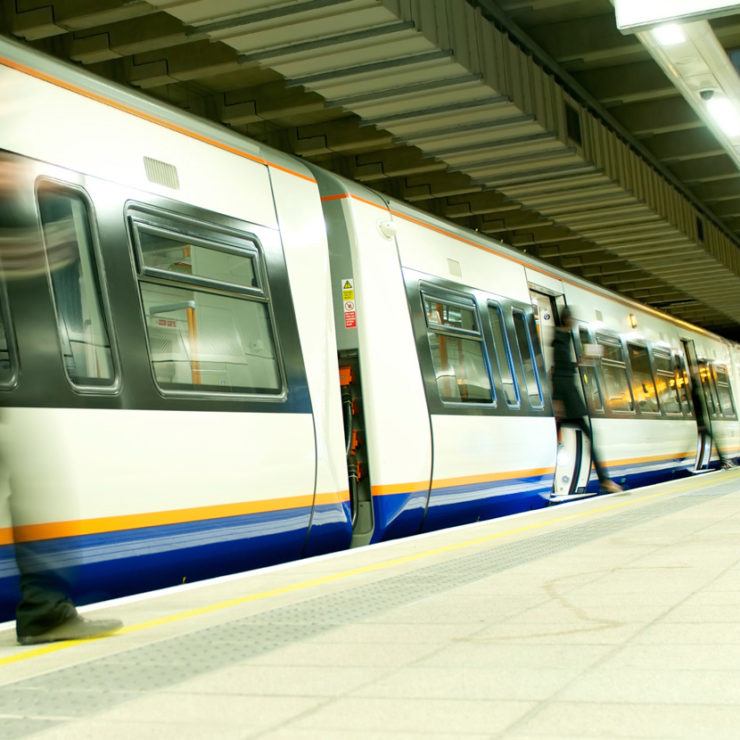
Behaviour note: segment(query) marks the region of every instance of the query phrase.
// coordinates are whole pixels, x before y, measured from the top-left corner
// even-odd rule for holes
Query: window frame
[[[541,351],[536,351],[532,340],[531,321],[533,321],[533,313],[530,306],[528,310],[512,304],[511,315],[516,340],[517,353],[523,376],[524,385],[527,389],[527,402],[532,409],[539,410],[543,409],[545,404],[545,395],[543,390],[539,367],[541,355]],[[533,403],[523,357],[521,355],[521,345],[515,319],[518,314],[521,318],[521,323],[525,332],[525,337],[531,360],[534,379],[537,388],[539,403]]]
[[[131,219],[135,225],[133,231],[138,271],[140,275],[179,283],[183,282],[202,288],[209,288],[216,292],[243,293],[259,300],[263,299],[266,293],[259,251],[251,238],[244,239],[249,246],[241,247],[226,243],[222,244],[217,242],[209,243],[205,237],[195,236],[137,219]],[[140,239],[140,232],[167,238],[174,234],[181,236],[193,245],[214,251],[241,256],[247,252],[253,261],[255,274],[258,284],[257,288],[224,281],[219,281],[199,275],[189,275],[147,265]]]
[[[598,364],[603,377],[602,389],[607,389],[605,367],[620,367],[624,372],[626,386],[629,392],[630,404],[630,409],[610,409],[605,399],[606,393],[602,392],[602,402],[604,402],[604,414],[620,418],[636,416],[637,412],[632,391],[632,385],[629,373],[629,368],[622,339],[619,335],[608,331],[600,330],[594,333],[595,344],[618,347],[621,360],[613,360],[602,354],[599,359]]]
[[[9,391],[14,389],[18,386],[20,373],[19,358],[14,326],[11,313],[8,294],[5,279],[0,280],[0,320],[5,330],[5,336],[7,344],[9,367],[8,377],[4,379],[0,371],[0,391]]]
[[[651,347],[649,343],[643,340],[626,340],[624,349],[626,350],[625,354],[628,359],[628,365],[629,375],[634,407],[635,411],[642,416],[657,417],[662,415],[662,408],[658,394],[654,365],[651,355]],[[648,369],[654,393],[655,405],[655,409],[641,409],[635,399],[635,382],[636,382],[630,347],[635,347],[644,351],[647,362]]]
[[[706,406],[706,412],[711,419],[721,419],[722,415],[721,406],[718,392],[716,387],[712,363],[708,358],[698,358],[698,365],[700,381],[703,395],[703,399]]]
[[[720,410],[720,415],[716,418],[730,420],[737,419],[737,411],[735,407],[732,385],[729,371],[725,365],[718,363],[710,363],[717,393]],[[725,411],[725,406],[722,400],[722,395],[720,391],[721,384],[727,388],[727,395],[730,401],[731,408],[729,413]],[[725,376],[726,382],[719,379],[717,369],[721,369]]]
[[[528,303],[497,294],[493,292],[427,273],[415,268],[401,266],[402,274],[421,383],[429,414],[433,416],[461,416],[520,417],[552,417],[551,394],[549,384],[543,384],[542,389],[545,400],[543,408],[534,408],[517,396],[517,406],[510,406],[505,402],[506,395],[497,363],[499,359],[493,348],[495,344],[490,310],[497,309],[501,321],[500,325],[509,354],[511,371],[518,395],[521,372],[515,364],[514,350],[511,346],[513,328],[510,316],[510,307],[515,306],[524,310],[525,314],[530,307]],[[448,297],[474,301],[486,349],[485,355],[495,403],[443,403],[438,396],[429,345],[422,293],[422,289],[441,298]],[[541,379],[544,365],[540,355],[537,361]]]
[[[489,354],[484,335],[480,312],[474,296],[450,291],[425,281],[419,283],[419,292],[426,331],[426,342],[434,375],[432,383],[436,390],[437,399],[444,407],[461,409],[497,407],[498,403],[495,385],[492,377]],[[485,372],[489,382],[490,399],[486,401],[482,400],[473,400],[469,401],[445,399],[439,389],[429,336],[430,332],[449,337],[478,341],[481,348],[481,354]],[[426,308],[427,299],[437,301],[466,310],[472,311],[478,327],[478,331],[452,327],[430,321]]]
[[[51,303],[53,309],[60,356],[66,380],[74,392],[85,395],[117,395],[121,389],[121,365],[110,303],[108,282],[100,242],[97,213],[94,202],[85,188],[77,184],[47,176],[39,176],[34,183],[34,202],[40,227],[46,265],[46,277]],[[70,376],[64,359],[57,298],[53,282],[43,219],[41,215],[40,192],[46,188],[57,194],[71,194],[78,197],[84,208],[90,240],[89,254],[96,282],[98,304],[101,319],[106,329],[109,346],[112,375],[110,382],[97,384],[76,383]]]
[[[587,406],[589,415],[605,416],[608,412],[604,404],[604,395],[599,368],[600,357],[587,357],[585,353],[583,338],[584,333],[589,341],[585,344],[597,344],[594,337],[594,333],[588,325],[582,322],[575,322],[575,330],[574,335],[576,352],[579,363],[579,376],[581,384],[581,391]],[[591,369],[591,376],[594,381],[600,405],[598,409],[591,407],[590,396],[585,392],[584,371]]]
[[[653,365],[653,374],[659,407],[664,415],[671,418],[676,418],[684,416],[684,412],[679,389],[677,383],[674,353],[670,347],[664,346],[652,345]],[[669,410],[661,399],[658,387],[658,381],[659,377],[669,377],[672,382],[668,382],[668,387],[671,391],[673,397],[678,406],[678,411],[673,411]],[[671,368],[671,372],[666,371],[658,368],[657,361],[657,357],[667,361]]]
[[[495,360],[495,367],[498,372],[497,379],[500,383],[504,404],[507,409],[518,410],[522,408],[520,385],[511,348],[511,343],[507,330],[504,309],[501,303],[489,297],[486,302],[486,313],[493,342],[488,352],[493,366]],[[501,332],[501,338],[503,342],[507,365],[509,369],[516,398],[514,402],[509,402],[504,386],[504,381],[496,344],[496,335],[493,328],[494,323],[490,311],[495,311],[498,318],[498,326]]]
[[[686,358],[683,353],[674,350],[672,353],[674,365],[674,378],[680,373],[682,382],[679,391],[679,399],[683,415],[687,418],[695,418],[695,413],[693,407],[689,385],[692,381],[689,374],[688,365]],[[677,385],[679,380],[676,380]]]
[[[132,246],[134,277],[147,353],[147,361],[152,381],[158,394],[163,397],[196,400],[243,401],[274,404],[288,402],[289,382],[275,309],[271,296],[264,249],[258,236],[254,232],[237,230],[203,218],[198,218],[136,202],[129,202],[125,210],[129,239]],[[275,365],[279,389],[273,393],[248,390],[220,391],[208,386],[163,387],[157,377],[153,359],[151,341],[141,284],[157,285],[181,290],[186,289],[234,300],[244,300],[265,305],[268,325],[275,353]],[[139,228],[145,233],[193,244],[215,251],[246,256],[252,260],[257,284],[256,288],[200,276],[189,275],[146,265],[139,235]]]

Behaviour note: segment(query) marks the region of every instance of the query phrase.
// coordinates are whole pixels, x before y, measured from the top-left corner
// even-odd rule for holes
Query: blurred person
[[[700,437],[708,438],[710,442],[710,456],[711,454],[711,445],[714,445],[719,458],[721,467],[727,469],[736,467],[734,463],[724,455],[713,433],[711,418],[708,411],[705,394],[704,393],[699,369],[696,363],[690,361],[689,374],[690,372],[690,379],[689,383],[691,399],[695,414],[698,430]]]
[[[581,430],[589,441],[594,468],[598,478],[601,492],[619,492],[623,489],[608,477],[607,473],[600,461],[595,448],[590,420],[585,420],[588,412],[576,382],[577,377],[576,364],[572,359],[572,333],[573,321],[571,313],[567,307],[562,307],[558,314],[553,342],[552,393],[553,403],[558,429],[565,425],[573,426]]]
[[[19,642],[24,645],[91,637],[115,630],[123,625],[119,620],[86,620],[79,615],[71,598],[78,562],[78,554],[71,536],[45,539],[38,531],[48,521],[69,520],[73,501],[58,440],[59,431],[47,424],[42,427],[26,415],[18,414],[12,409],[2,409],[0,413],[0,467],[7,496],[21,596],[16,609],[16,633]]]
[[[71,521],[72,500],[59,446],[59,431],[33,423],[30,416],[12,409],[2,409],[0,416],[0,483],[5,495],[19,577],[20,599],[16,609],[16,632],[19,643],[26,645],[65,640],[90,638],[114,631],[123,625],[119,620],[87,620],[79,615],[71,597],[77,560],[73,537],[39,539],[39,525],[52,521]],[[19,158],[0,152],[0,275],[4,283],[17,282],[20,289],[25,282],[46,277],[47,270],[69,262],[68,240],[63,233],[65,226],[61,223],[46,250],[38,228],[29,224],[29,216],[22,206],[20,196],[23,190],[33,192],[33,170]],[[20,296],[26,291],[16,291]]]

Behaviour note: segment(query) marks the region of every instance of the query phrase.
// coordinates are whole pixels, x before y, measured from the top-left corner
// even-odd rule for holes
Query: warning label
[[[354,285],[352,279],[342,279],[341,284],[345,324],[345,328],[356,328],[356,311]]]

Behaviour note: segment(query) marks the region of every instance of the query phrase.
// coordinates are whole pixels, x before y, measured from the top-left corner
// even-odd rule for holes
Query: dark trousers
[[[43,542],[15,542],[16,561],[20,574],[20,588],[22,596],[16,610],[16,632],[19,637],[26,637],[38,635],[65,621],[76,614],[75,606],[69,597],[71,570],[59,567],[55,562],[54,553],[49,551],[47,544]]]
[[[79,554],[76,550],[74,537],[46,540],[28,540],[30,527],[43,519],[47,508],[52,502],[58,504],[63,496],[66,503],[70,494],[62,455],[53,432],[43,427],[30,427],[16,421],[11,424],[6,409],[0,408],[0,493],[9,495],[7,501],[0,501],[0,507],[6,505],[13,533],[14,550],[19,577],[20,599],[16,609],[16,632],[19,637],[37,636],[65,621],[77,613],[71,598],[79,563]],[[70,506],[65,506],[66,511],[71,511]]]

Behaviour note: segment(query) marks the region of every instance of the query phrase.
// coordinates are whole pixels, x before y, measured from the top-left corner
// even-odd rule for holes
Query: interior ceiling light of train
[[[659,22],[652,19],[620,30],[611,0],[95,0],[18,0],[1,4],[0,32],[83,67],[93,73],[221,123],[237,131],[407,201],[677,317],[740,340],[740,131],[732,131],[740,90],[732,60],[740,47],[740,6],[715,0],[709,9],[686,9],[691,0],[631,4],[648,8],[669,6],[684,40],[671,47],[654,34]]]

